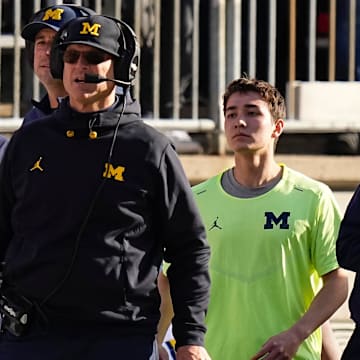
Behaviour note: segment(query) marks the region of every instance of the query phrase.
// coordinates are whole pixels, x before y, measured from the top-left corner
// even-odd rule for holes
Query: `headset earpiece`
[[[124,81],[129,82],[133,82],[137,71],[139,66],[140,56],[140,49],[138,44],[136,35],[129,25],[123,22],[118,20],[121,30],[123,37],[124,49],[123,47],[119,62],[115,67],[115,78]]]
[[[62,81],[63,75],[63,71],[64,67],[63,56],[64,51],[61,46],[63,41],[63,39],[62,35],[66,28],[66,27],[75,19],[70,21],[62,27],[60,29],[55,36],[52,45],[50,55],[50,70],[51,74],[54,79],[61,79]]]

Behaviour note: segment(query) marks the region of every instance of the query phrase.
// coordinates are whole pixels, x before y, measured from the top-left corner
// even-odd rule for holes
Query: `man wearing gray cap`
[[[203,345],[205,331],[204,318],[208,303],[210,283],[208,269],[210,252],[203,225],[188,182],[176,153],[166,137],[140,120],[138,103],[127,106],[127,90],[134,80],[139,60],[139,50],[135,34],[127,24],[114,18],[94,15],[74,19],[64,25],[55,37],[51,54],[51,71],[54,78],[63,80],[65,90],[69,95],[51,115],[21,128],[13,135],[0,168],[0,260],[3,264],[3,284],[1,288],[0,309],[3,319],[0,346],[1,360],[76,359],[108,359],[154,360],[159,358],[155,337],[159,316],[160,297],[157,287],[157,277],[163,259],[172,264],[167,271],[174,308],[173,328],[177,346],[177,360],[209,360]],[[122,96],[115,85],[123,89]]]

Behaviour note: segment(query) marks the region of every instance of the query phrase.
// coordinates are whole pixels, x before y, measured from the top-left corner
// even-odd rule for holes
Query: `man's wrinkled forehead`
[[[56,31],[49,28],[43,28],[37,33],[34,40],[42,39],[47,38],[54,38],[57,32]]]

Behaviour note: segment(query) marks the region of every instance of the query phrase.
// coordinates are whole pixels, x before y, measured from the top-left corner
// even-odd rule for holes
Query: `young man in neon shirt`
[[[344,271],[340,269],[336,259],[335,246],[340,220],[340,213],[331,190],[325,185],[276,162],[274,155],[277,142],[284,129],[285,101],[277,89],[266,82],[245,77],[234,81],[228,85],[223,98],[223,109],[225,117],[225,133],[229,147],[234,153],[235,166],[194,187],[193,191],[205,225],[211,249],[210,272],[212,283],[210,302],[206,319],[208,329],[205,339],[205,344],[212,360],[287,359],[305,360],[338,359],[339,355],[324,342],[322,351],[321,327],[345,300],[347,295],[347,279]],[[159,281],[164,281],[165,277],[160,276]]]
[[[340,213],[331,190],[325,185],[276,162],[274,155],[276,144],[284,128],[285,102],[278,90],[266,82],[254,79],[241,78],[229,84],[223,97],[223,109],[225,117],[225,133],[229,147],[234,153],[235,166],[197,186],[193,190],[205,224],[212,253],[210,266],[212,282],[212,289],[207,318],[208,332],[206,338],[206,345],[212,359],[267,359],[320,359],[322,345],[320,328],[347,298],[347,277],[336,261],[335,245],[340,221]],[[226,329],[226,335],[222,336],[222,329]]]

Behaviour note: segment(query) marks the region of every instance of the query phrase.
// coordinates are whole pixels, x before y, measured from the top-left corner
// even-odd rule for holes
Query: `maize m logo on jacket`
[[[58,9],[51,10],[53,9],[48,9],[45,13],[42,19],[44,21],[51,19],[57,21],[61,21],[62,19],[62,14],[64,11],[64,9],[62,9],[58,8]]]
[[[123,172],[124,174],[125,168],[126,167],[119,166],[115,167],[110,163],[105,163],[105,168],[103,173],[103,177],[106,178],[112,178],[117,181],[124,181]]]
[[[82,27],[83,25],[82,31],[81,29],[80,34],[86,34],[84,35],[90,34],[94,36],[100,36],[99,30],[101,27],[101,25],[97,23],[90,25],[90,23],[88,22],[82,22]]]
[[[273,229],[275,225],[276,226],[277,226],[281,229],[289,229],[289,225],[288,220],[290,216],[290,212],[283,212],[278,216],[277,216],[272,212],[266,212],[264,213],[265,217],[265,220],[264,229]]]

